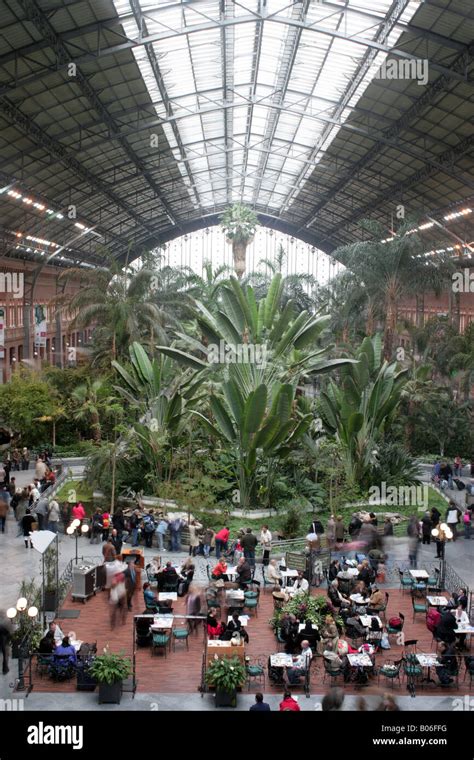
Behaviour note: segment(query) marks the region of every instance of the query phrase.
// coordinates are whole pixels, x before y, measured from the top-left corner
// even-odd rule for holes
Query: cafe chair
[[[471,689],[474,676],[474,657],[470,655],[466,655],[464,658],[465,667],[464,682],[469,675],[469,686]]]
[[[244,598],[244,600],[243,611],[248,610],[250,614],[251,609],[255,611],[255,616],[258,617],[258,599],[250,599]]]
[[[332,686],[336,685],[338,677],[342,676],[344,681],[344,669],[342,668],[335,669],[330,667],[330,663],[323,657],[324,673],[323,680],[323,684],[326,680],[326,676],[329,676],[330,680],[330,685]]]
[[[262,574],[263,590],[265,594],[266,587],[271,588],[274,590],[279,590],[279,585],[268,579],[265,572],[265,568],[262,564]]]
[[[144,614],[151,613],[156,614],[158,610],[157,606],[157,602],[150,602],[147,600],[145,600],[145,610]]]
[[[180,577],[174,579],[165,581],[163,585],[163,591],[166,592],[176,592],[177,594],[178,586],[180,581]]]
[[[395,628],[391,627],[389,623],[386,626],[386,631],[389,636],[392,635],[396,635],[403,631],[405,621],[405,617],[403,613],[399,612],[398,616],[401,622],[401,627],[399,628]]]
[[[426,584],[428,592],[438,592],[441,590],[440,577],[440,572],[439,568],[434,568],[434,575],[429,577]]]
[[[263,684],[263,690],[265,690],[265,656],[256,656],[258,657],[246,658],[245,668],[247,677],[248,692],[250,688],[252,682],[258,681],[258,685]]]
[[[380,616],[381,617],[386,621],[386,612],[388,605],[389,597],[389,593],[385,591],[385,602],[382,607],[378,609],[374,609],[369,606],[367,609],[367,614],[371,614]]]
[[[400,660],[395,661],[391,662],[391,661],[385,663],[379,668],[378,675],[378,684],[380,684],[380,677],[383,676],[386,680],[386,682],[391,682],[391,687],[394,688],[394,683],[397,679],[400,687],[401,685],[400,673],[403,660],[402,657]]]
[[[427,608],[427,603],[425,602],[422,603],[416,600],[415,593],[413,590],[411,596],[412,601],[413,617],[413,623],[417,613],[422,613],[426,616]]]
[[[151,642],[151,633],[150,626],[151,622],[149,618],[138,618],[136,621],[136,643],[137,647],[142,647],[149,646]]]
[[[152,654],[153,656],[157,650],[163,649],[166,658],[167,655],[167,649],[170,644],[170,635],[163,633],[153,632],[152,645]]]
[[[244,592],[244,599],[247,600],[258,600],[259,598],[259,591],[248,590]]]
[[[406,589],[412,590],[414,583],[414,579],[409,576],[404,575],[404,573],[399,567],[398,570],[400,582],[400,589],[404,594]]]
[[[41,679],[46,672],[47,675],[50,664],[51,665],[53,658],[53,654],[38,654],[36,657],[36,671],[38,675],[39,675]]]
[[[186,644],[186,648],[189,649],[189,629],[180,627],[182,628],[177,628],[173,629],[172,633],[173,637],[173,651],[175,651],[176,641],[184,641]]]
[[[285,640],[282,636],[281,628],[277,628],[276,631],[275,630],[278,646],[278,651],[281,651],[281,648],[285,646],[286,642]]]

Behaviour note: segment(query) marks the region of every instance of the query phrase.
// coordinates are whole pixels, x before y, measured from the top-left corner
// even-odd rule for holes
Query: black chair
[[[342,676],[344,682],[344,677],[345,673],[343,668],[339,668],[335,669],[330,667],[330,663],[325,659],[323,658],[324,671],[323,684],[326,680],[326,676],[329,676],[331,686],[336,685],[338,677]]]
[[[151,632],[150,628],[151,624],[151,618],[136,618],[136,646],[141,647],[149,646],[151,642]]]

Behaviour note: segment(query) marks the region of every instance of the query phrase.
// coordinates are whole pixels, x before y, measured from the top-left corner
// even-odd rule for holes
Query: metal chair
[[[244,613],[247,609],[250,613],[251,609],[255,611],[255,616],[258,617],[258,600],[256,599],[245,599],[243,607]]]
[[[337,678],[341,675],[344,679],[344,671],[342,668],[334,669],[330,668],[328,662],[323,658],[324,671],[323,684],[326,680],[326,676],[329,676],[331,686],[337,684]]]
[[[175,646],[177,641],[184,641],[186,644],[186,648],[189,649],[189,629],[181,627],[179,628],[173,629],[172,633],[173,639],[173,651],[175,651]]]
[[[413,579],[409,576],[405,576],[403,571],[399,567],[398,570],[400,582],[400,589],[404,594],[406,589],[412,590],[414,583]]]
[[[405,621],[405,617],[403,613],[399,612],[398,615],[402,624],[400,628],[395,628],[391,627],[389,623],[386,626],[386,631],[389,636],[392,635],[396,635],[402,632],[403,630]]]
[[[400,687],[401,685],[400,673],[403,660],[402,657],[401,659],[393,662],[387,662],[383,664],[380,668],[378,672],[378,682],[380,685],[380,678],[381,676],[385,677],[386,681],[390,681],[393,689],[395,680],[398,680]]]
[[[152,654],[153,656],[157,650],[163,649],[166,658],[167,655],[167,649],[170,644],[170,635],[163,633],[153,632],[152,645]]]
[[[265,656],[256,656],[258,657],[249,658],[246,662],[245,667],[247,678],[248,689],[250,692],[250,686],[252,681],[259,681],[259,683],[263,683],[263,689],[265,689]]]
[[[427,602],[421,603],[416,601],[415,593],[416,592],[412,591],[411,596],[412,601],[413,617],[413,623],[417,613],[422,613],[426,615],[427,609]]]

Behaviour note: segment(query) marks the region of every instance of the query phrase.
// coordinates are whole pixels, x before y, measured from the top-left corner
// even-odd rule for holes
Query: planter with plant
[[[309,620],[319,628],[324,626],[326,614],[332,614],[328,606],[328,601],[325,597],[321,596],[314,597],[309,594],[299,594],[285,604],[282,609],[276,610],[269,622],[275,632],[280,626],[280,620],[285,613],[289,614],[293,614],[301,621]],[[338,626],[342,626],[343,622],[341,617],[335,617],[335,621]]]
[[[131,673],[131,664],[129,659],[117,654],[109,653],[106,647],[103,654],[96,656],[89,668],[89,675],[96,680],[99,685],[99,703],[120,703],[122,692],[123,681],[129,677]]]
[[[43,557],[44,589],[43,610],[47,612],[52,612],[56,613],[59,605],[59,593],[58,560],[59,549],[57,539],[50,544],[44,553]]]
[[[224,657],[220,659],[216,654],[215,657],[208,666],[206,674],[206,683],[215,690],[215,703],[216,707],[221,707],[226,706],[235,707],[237,700],[237,689],[240,688],[245,681],[246,677],[245,667],[237,657],[230,658]]]
[[[25,658],[31,653],[36,651],[42,636],[42,628],[37,616],[31,617],[25,612],[16,616],[13,623],[13,628],[11,638],[11,653],[12,659],[17,659],[20,655]],[[23,581],[20,586],[18,598],[22,598],[27,600],[27,609],[33,607],[40,607],[41,590],[32,579],[31,581]]]

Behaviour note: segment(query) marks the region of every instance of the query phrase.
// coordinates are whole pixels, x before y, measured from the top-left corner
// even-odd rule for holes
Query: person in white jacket
[[[60,518],[60,508],[58,503],[55,499],[51,498],[49,502],[48,509],[48,530],[57,533],[58,529],[58,522]]]
[[[292,595],[307,593],[309,590],[309,584],[308,580],[303,577],[303,574],[300,570],[298,573],[298,577],[294,583],[290,590],[290,594]]]

